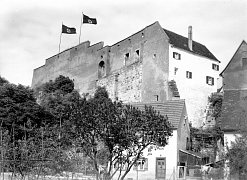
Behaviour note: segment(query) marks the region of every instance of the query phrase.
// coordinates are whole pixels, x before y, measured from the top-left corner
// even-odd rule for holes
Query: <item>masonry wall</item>
[[[32,88],[34,88],[50,80],[53,80],[60,75],[68,76],[70,79],[74,80],[75,86],[81,93],[91,91],[95,86],[97,78],[97,68],[98,56],[97,51],[103,47],[103,42],[90,46],[90,42],[85,42],[77,46],[64,51],[59,54],[47,59],[44,66],[38,67],[40,68],[35,69],[33,73]]]
[[[246,42],[243,41],[243,42],[240,46],[237,51],[232,58],[229,65],[228,65],[223,74],[223,84],[224,90],[230,90],[243,89],[247,89],[247,46]],[[245,62],[243,62],[243,58],[246,58]]]
[[[98,43],[90,46],[90,42],[84,42],[77,46],[64,51],[59,54],[47,59],[45,65],[34,70],[32,86],[34,88],[50,80],[53,80],[60,75],[68,76],[70,78],[74,80],[75,88],[79,90],[80,94],[92,96],[97,86],[105,86],[109,93],[110,97],[114,100],[120,100],[124,102],[143,102],[160,101],[164,102],[167,98],[168,85],[167,84],[169,62],[168,61],[169,54],[168,47],[168,38],[157,21],[155,23],[111,46],[107,46],[103,47],[103,42]]]
[[[170,63],[169,72],[169,80],[175,80],[177,85],[178,90],[180,94],[180,98],[186,100],[186,105],[189,121],[191,121],[193,126],[197,127],[201,127],[203,122],[204,114],[205,109],[207,104],[208,98],[212,92],[217,92],[217,79],[219,75],[219,71],[213,70],[212,65],[213,63],[218,65],[219,63],[216,61],[211,60],[207,58],[184,51],[175,47],[170,46],[169,63]],[[206,76],[214,77],[214,85],[210,85],[206,83]],[[173,58],[173,52],[177,52],[181,55],[181,59],[179,60]],[[186,77],[186,71],[192,72],[192,78],[190,79]],[[177,69],[176,74],[174,73],[176,67]]]

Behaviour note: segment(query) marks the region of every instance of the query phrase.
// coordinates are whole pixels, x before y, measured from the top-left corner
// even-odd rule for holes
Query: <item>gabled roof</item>
[[[173,100],[167,101],[163,103],[159,102],[151,103],[132,103],[133,106],[136,107],[141,110],[144,110],[145,106],[152,106],[155,110],[160,112],[161,115],[166,116],[167,114],[168,120],[171,124],[172,124],[174,129],[177,129],[180,121],[183,114],[183,113],[185,106],[185,100],[181,99],[179,100]]]
[[[193,51],[190,50],[188,46],[188,38],[185,37],[175,33],[168,30],[164,29],[165,32],[169,38],[171,44],[176,47],[190,52],[193,53],[206,57],[215,61],[220,62],[207,48],[207,47],[195,41],[193,41],[193,48],[192,46]]]
[[[224,96],[222,105],[222,109],[221,116],[217,121],[218,125],[220,126],[223,131],[234,131],[245,130],[242,128],[247,128],[247,103],[244,97],[246,97],[247,93],[247,90],[225,90],[224,92]]]
[[[224,72],[227,68],[231,62],[238,51],[242,45],[242,44],[246,43],[244,44],[247,44],[244,39],[237,49],[231,59],[228,63],[224,69],[220,74],[220,76],[222,76]]]

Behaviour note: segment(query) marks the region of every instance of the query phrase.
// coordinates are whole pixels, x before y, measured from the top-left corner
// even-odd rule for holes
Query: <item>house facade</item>
[[[152,103],[133,103],[132,105],[144,111],[145,105],[151,106],[162,115],[167,115],[169,121],[173,126],[173,136],[169,138],[168,144],[164,147],[160,147],[156,149],[154,146],[150,146],[144,150],[143,157],[131,170],[124,179],[133,180],[137,179],[142,180],[165,179],[182,179],[190,177],[195,177],[195,159],[198,159],[198,165],[201,158],[188,150],[189,146],[190,133],[185,101],[180,99],[181,100],[169,100],[163,103],[156,102]],[[116,173],[116,177],[119,175]]]
[[[220,74],[223,78],[223,95],[222,114],[218,122],[224,132],[225,142],[231,143],[229,142],[234,140],[234,134],[238,134],[242,130],[246,130],[247,128],[246,123],[247,125],[247,118],[246,120],[247,114],[247,44],[244,40],[242,42],[224,70]]]
[[[35,88],[46,82],[54,79],[60,75],[67,76],[74,80],[75,88],[82,94],[90,97],[94,92],[97,86],[105,86],[113,100],[120,100],[126,103],[143,102],[141,103],[152,102],[163,102],[174,99],[185,99],[188,112],[188,116],[193,125],[197,127],[201,126],[205,108],[207,103],[207,99],[211,92],[216,92],[217,88],[216,84],[218,76],[219,62],[215,56],[203,45],[197,42],[192,39],[192,28],[189,27],[188,37],[184,37],[175,33],[162,28],[157,21],[132,35],[110,46],[104,46],[103,42],[92,45],[87,41],[64,51],[47,59],[44,66],[34,69],[32,83],[32,88]]]
[[[221,117],[217,123],[219,124],[221,128],[224,132],[224,140],[225,146],[231,147],[231,142],[234,142],[237,136],[241,136],[241,131],[247,131],[247,118],[246,120],[247,114],[247,45],[246,41],[242,41],[235,53],[225,68],[220,74],[223,78],[223,100]],[[226,179],[231,179],[230,173],[228,168],[226,174]],[[233,175],[233,176],[232,178],[239,179]]]

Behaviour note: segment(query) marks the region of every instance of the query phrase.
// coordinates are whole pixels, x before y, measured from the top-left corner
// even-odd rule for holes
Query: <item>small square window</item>
[[[177,53],[178,52],[173,52],[173,58],[177,60],[180,60],[181,58],[181,54]]]
[[[213,63],[212,65],[212,69],[218,71],[219,71],[219,65]]]
[[[145,171],[148,170],[148,159],[146,158],[142,158],[138,160],[134,166],[133,170],[141,170]]]
[[[192,72],[188,71],[186,71],[186,78],[191,79],[192,79]]]
[[[208,85],[212,85],[213,87],[214,83],[214,78],[209,76],[206,76],[206,82]]]

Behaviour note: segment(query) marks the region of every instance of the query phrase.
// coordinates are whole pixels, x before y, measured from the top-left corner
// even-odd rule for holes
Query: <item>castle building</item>
[[[202,120],[209,95],[213,92],[217,92],[217,86],[216,84],[219,72],[219,65],[220,61],[203,45],[197,42],[192,39],[192,27],[190,26],[188,30],[188,37],[184,37],[175,33],[162,28],[157,21],[132,35],[110,46],[104,46],[103,42],[92,45],[87,41],[53,56],[47,59],[44,65],[35,69],[33,73],[32,88],[35,88],[46,82],[54,79],[60,75],[67,76],[74,80],[75,88],[79,90],[80,94],[90,96],[94,93],[96,86],[105,86],[109,93],[109,96],[114,100],[120,100],[126,103],[134,103],[139,102],[143,103],[158,102],[165,102],[169,100],[180,99],[185,99],[189,119],[196,128],[202,126]]]

